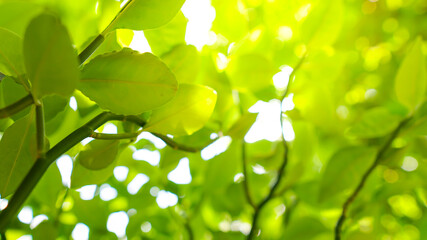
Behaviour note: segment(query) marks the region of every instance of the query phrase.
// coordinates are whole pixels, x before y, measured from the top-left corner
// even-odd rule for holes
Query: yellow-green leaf
[[[26,70],[32,86],[32,93],[34,97],[40,99],[46,95],[55,94],[67,97],[72,94],[77,84],[79,76],[78,63],[77,55],[72,46],[70,38],[66,29],[55,16],[43,13],[32,20],[27,28],[24,38],[24,48],[23,48]]]
[[[242,115],[232,126],[232,127],[224,134],[230,136],[234,139],[240,139],[244,138],[246,134],[255,122],[258,115],[257,113],[249,113]]]
[[[373,148],[361,147],[347,147],[339,150],[333,155],[327,164],[320,184],[319,195],[319,200],[322,201],[327,199],[340,193],[344,193],[349,189],[353,189],[362,178],[363,174],[373,162],[376,152]]]
[[[1,158],[0,163],[0,192],[1,198],[4,198],[10,194],[14,193],[16,189],[34,163],[36,158],[34,115],[30,114],[23,118],[17,121],[12,125],[6,129],[0,142],[0,154]]]
[[[404,59],[400,66],[396,76],[395,83],[395,89],[398,100],[404,105],[412,111],[414,111],[420,105],[422,101],[425,96],[427,77],[424,57],[422,51],[422,46],[423,42],[421,37],[418,37],[412,47],[407,54]]]
[[[189,135],[202,128],[209,119],[214,109],[217,97],[216,92],[211,88],[204,86],[192,84],[180,84],[177,94],[174,99],[162,107],[153,111],[151,116],[144,130],[164,134],[171,134],[175,136]]]
[[[362,119],[353,126],[348,130],[348,134],[353,136],[365,138],[381,137],[391,132],[398,126],[399,122],[399,117],[390,113],[387,109],[382,107],[371,109],[367,111],[363,114]]]
[[[17,77],[24,73],[24,67],[22,53],[22,40],[19,36],[12,32],[4,28],[0,28],[0,72],[6,75],[11,76]]]
[[[314,48],[331,45],[335,42],[339,35],[344,21],[344,9],[343,5],[342,0],[332,0],[330,1],[322,1],[315,5],[311,11],[302,25],[301,31],[304,42],[308,45],[309,49]]]
[[[272,62],[262,55],[258,54],[246,54],[242,55],[237,55],[232,57],[226,69],[226,73],[230,78],[233,86],[242,89],[248,89],[252,91],[260,90],[270,85],[273,83],[272,78],[273,76],[278,70],[274,68]]]
[[[79,87],[81,92],[97,103],[102,108],[108,109],[115,113],[122,114],[137,114],[160,107],[172,99],[177,91],[177,82],[173,74],[164,63],[155,56],[150,53],[145,53],[141,54],[135,51],[128,49],[123,49],[122,51],[105,54],[97,57],[84,66]]]
[[[188,19],[184,15],[181,10],[170,22],[163,26],[154,29],[144,30],[144,34],[149,44],[153,54],[160,56],[168,52],[175,46],[181,44],[185,44],[185,36]]]
[[[160,1],[156,0],[130,0],[127,4],[119,14],[116,20],[113,24],[112,29],[125,28],[135,30],[142,30],[154,28],[159,27],[169,22],[178,12],[181,8],[185,0],[164,0]]]
[[[190,45],[178,45],[171,51],[163,56],[162,55],[162,59],[168,66],[175,75],[179,83],[195,83],[199,70],[200,66],[200,58],[199,54],[197,50],[194,46]]]

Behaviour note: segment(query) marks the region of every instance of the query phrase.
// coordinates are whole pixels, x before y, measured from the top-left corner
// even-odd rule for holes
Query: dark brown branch
[[[364,174],[361,180],[356,188],[353,192],[348,198],[343,205],[341,215],[338,220],[335,229],[335,240],[341,240],[341,233],[343,224],[347,216],[348,208],[354,201],[364,186],[367,180],[370,175],[375,169],[384,155],[391,145],[394,140],[398,135],[403,126],[411,119],[409,117],[401,122],[398,126],[392,133],[387,141],[378,152],[375,158],[374,162],[370,167]]]

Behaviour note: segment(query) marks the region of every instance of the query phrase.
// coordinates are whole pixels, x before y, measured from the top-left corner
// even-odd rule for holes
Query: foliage
[[[33,239],[69,239],[88,227],[90,239],[229,239],[427,239],[427,188],[425,178],[427,171],[427,79],[425,58],[427,33],[426,2],[421,0],[356,1],[352,0],[213,0],[209,1],[159,0],[55,0],[0,0],[0,231],[2,238],[17,239],[24,235],[32,235]],[[187,44],[191,21],[182,5],[211,3],[216,16],[212,24],[209,43],[198,46]],[[139,40],[141,30],[153,53],[142,53],[129,48],[132,40]],[[264,121],[264,134],[272,129],[273,136],[253,135]],[[191,176],[176,178],[174,173],[188,169]],[[24,217],[29,208],[35,218]],[[114,216],[121,216],[119,222],[113,222]],[[89,197],[84,194],[93,189]]]

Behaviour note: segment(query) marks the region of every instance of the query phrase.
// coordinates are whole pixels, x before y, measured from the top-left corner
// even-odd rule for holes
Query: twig
[[[179,150],[187,152],[191,152],[193,153],[198,152],[205,148],[207,146],[197,147],[192,147],[184,145],[180,143],[175,142],[175,141],[167,136],[161,134],[155,133],[151,133],[155,136],[159,138],[164,142],[170,147],[176,150]],[[212,140],[208,145],[215,141],[216,139],[217,138],[213,139]]]
[[[34,102],[33,98],[31,94],[28,94],[28,95],[20,99],[14,103],[6,107],[0,109],[0,119],[9,117],[21,111],[27,107],[34,103]]]
[[[63,205],[67,196],[68,196],[69,190],[69,188],[66,188],[66,190],[60,204],[59,208],[57,210],[56,216],[53,224],[56,228],[57,227],[59,223],[60,219],[60,215],[62,214],[63,210]]]
[[[349,207],[356,198],[362,189],[370,175],[377,166],[385,153],[389,148],[392,143],[399,133],[402,128],[411,118],[407,118],[401,122],[398,126],[392,133],[387,141],[378,152],[375,158],[374,162],[370,167],[364,174],[361,180],[356,188],[353,192],[348,198],[343,205],[342,210],[341,216],[339,218],[335,227],[335,240],[341,240],[341,233],[343,224],[347,216],[347,212]]]
[[[103,133],[93,132],[90,137],[101,140],[118,139],[124,139],[135,138],[139,136],[142,132],[142,131],[143,130],[132,133],[127,133],[109,134]]]
[[[251,229],[247,239],[250,240],[254,238],[257,230],[257,224],[260,213],[263,208],[274,196],[275,192],[280,184],[282,179],[284,175],[285,169],[287,165],[289,156],[288,157],[289,148],[283,132],[283,118],[282,107],[283,101],[288,95],[291,84],[296,72],[300,68],[306,57],[305,54],[299,61],[293,70],[289,77],[288,85],[280,100],[280,116],[282,136],[282,141],[284,149],[283,161],[279,168],[276,179],[268,194],[259,204],[255,209],[255,212],[253,216]]]
[[[253,200],[251,196],[249,185],[247,167],[246,147],[246,143],[244,139],[242,139],[241,148],[242,154],[241,152],[242,160],[242,165],[244,178],[243,181],[244,191],[246,198],[248,202],[252,207],[255,211],[257,208],[257,206]]]

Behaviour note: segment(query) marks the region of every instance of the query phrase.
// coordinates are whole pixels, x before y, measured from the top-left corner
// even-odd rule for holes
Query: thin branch
[[[161,134],[155,133],[151,133],[155,136],[159,138],[164,142],[170,147],[176,150],[179,150],[187,152],[191,152],[193,153],[198,152],[205,148],[207,146],[199,147],[193,147],[187,146],[177,142],[173,141],[173,139]],[[216,139],[217,138],[213,139],[212,140],[208,145],[215,141]]]
[[[61,202],[57,210],[56,217],[55,217],[53,225],[56,227],[58,226],[60,219],[60,215],[62,214],[63,210],[63,205],[67,196],[68,196],[69,190],[69,188],[66,188],[64,195],[61,200]]]
[[[90,137],[101,140],[120,139],[130,139],[138,137],[142,132],[142,130],[137,132],[131,133],[127,133],[109,134],[103,133],[93,132]]]
[[[79,55],[80,66],[81,65],[95,52],[95,51],[103,42],[105,39],[106,35],[110,32],[112,27],[113,27],[115,22],[121,15],[125,10],[133,1],[134,0],[129,0],[120,10],[106,28],[84,49]]]
[[[283,177],[284,177],[285,169],[287,165],[289,156],[288,151],[289,153],[289,147],[287,142],[284,136],[283,116],[282,109],[283,101],[287,96],[289,92],[292,81],[297,71],[302,65],[306,57],[306,53],[299,61],[293,70],[289,77],[289,81],[286,89],[281,98],[280,107],[280,117],[282,136],[282,140],[284,151],[283,160],[279,168],[276,179],[268,194],[259,204],[255,210],[252,221],[252,226],[249,234],[247,238],[249,240],[253,239],[255,237],[257,229],[258,229],[257,224],[260,213],[263,208],[274,196],[276,191],[280,184]]]
[[[392,133],[386,142],[381,148],[378,152],[375,158],[374,162],[370,167],[364,174],[361,180],[356,188],[353,192],[348,198],[343,205],[341,215],[338,220],[335,229],[335,240],[341,240],[341,235],[342,227],[347,216],[348,208],[353,202],[356,198],[364,186],[368,178],[373,171],[377,166],[382,159],[385,153],[389,148],[394,140],[398,136],[401,129],[411,118],[407,118],[401,122],[398,126]]]
[[[34,102],[33,98],[31,94],[28,94],[28,95],[20,99],[14,103],[6,107],[0,109],[0,119],[9,117],[21,111],[29,106],[34,103]]]
[[[244,190],[246,198],[248,202],[252,207],[255,211],[257,208],[257,207],[251,196],[249,185],[248,173],[247,168],[246,146],[246,143],[243,138],[242,140],[241,147],[242,165],[244,178],[243,181]]]
[[[194,240],[194,234],[192,229],[190,225],[190,223],[187,219],[184,224],[185,227],[187,231],[188,235],[188,239],[190,240]]]

